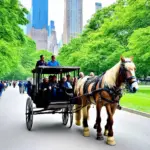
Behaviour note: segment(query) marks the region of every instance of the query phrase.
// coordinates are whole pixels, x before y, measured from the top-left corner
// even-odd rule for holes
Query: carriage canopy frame
[[[78,70],[79,72],[80,68],[81,67],[59,67],[61,66],[54,67],[44,66],[40,66],[32,70],[32,73],[36,73],[49,74],[56,74],[67,73],[72,72]]]

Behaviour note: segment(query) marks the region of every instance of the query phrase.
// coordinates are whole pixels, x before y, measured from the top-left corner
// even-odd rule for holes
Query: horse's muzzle
[[[138,83],[137,82],[133,82],[135,83],[131,84],[130,89],[131,94],[132,93],[136,93],[138,89]]]

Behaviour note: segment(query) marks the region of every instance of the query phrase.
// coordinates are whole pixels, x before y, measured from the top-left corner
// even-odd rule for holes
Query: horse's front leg
[[[105,126],[104,136],[108,136],[109,129],[110,125],[109,120],[109,115],[108,115],[107,120],[107,122]],[[108,113],[109,114],[108,109],[108,105],[109,105],[111,104],[107,104],[106,107],[107,115]]]
[[[81,109],[82,105],[75,105],[75,111],[76,109],[75,117],[76,123],[74,123],[78,126],[82,125],[81,124],[80,122],[81,118]]]
[[[83,100],[83,111],[82,109],[83,113],[83,129],[84,127],[83,135],[86,137],[90,136],[90,135],[88,124],[88,120],[87,122],[88,118],[88,106],[86,106],[86,102],[87,104],[86,99],[85,97]]]
[[[96,121],[97,135],[97,140],[103,140],[104,138],[101,132],[102,131],[101,124],[101,113],[102,105],[100,101],[98,100],[96,103],[96,108],[97,116]]]
[[[116,108],[116,106],[112,106],[111,108],[111,105],[107,105],[106,107],[108,115],[107,123],[105,127],[105,131],[109,131],[108,132],[107,142],[106,143],[110,145],[116,145],[116,143],[113,134],[114,136],[113,129],[113,125],[114,121],[113,120],[113,116],[115,112]]]
[[[91,107],[90,103],[87,107],[87,117],[88,121],[90,118],[89,111]]]

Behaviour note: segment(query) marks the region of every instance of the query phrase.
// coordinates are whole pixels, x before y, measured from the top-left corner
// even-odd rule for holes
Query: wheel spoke
[[[32,101],[29,97],[27,100],[26,107],[26,125],[28,130],[31,130],[33,122],[33,108]]]

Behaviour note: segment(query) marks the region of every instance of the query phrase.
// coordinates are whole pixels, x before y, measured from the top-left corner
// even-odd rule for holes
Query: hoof
[[[108,136],[108,133],[109,131],[105,129],[104,134],[104,136]]]
[[[109,145],[114,146],[116,145],[115,139],[114,141],[114,137],[107,137],[107,141],[105,142]]]
[[[84,130],[83,134],[85,137],[89,137],[90,135],[89,128],[84,128]]]
[[[76,120],[76,125],[78,126],[82,125],[81,124],[80,120]]]
[[[101,134],[99,137],[98,135],[96,139],[99,140],[104,140],[104,138]]]
[[[93,128],[96,129],[97,129],[97,124],[95,124]]]

